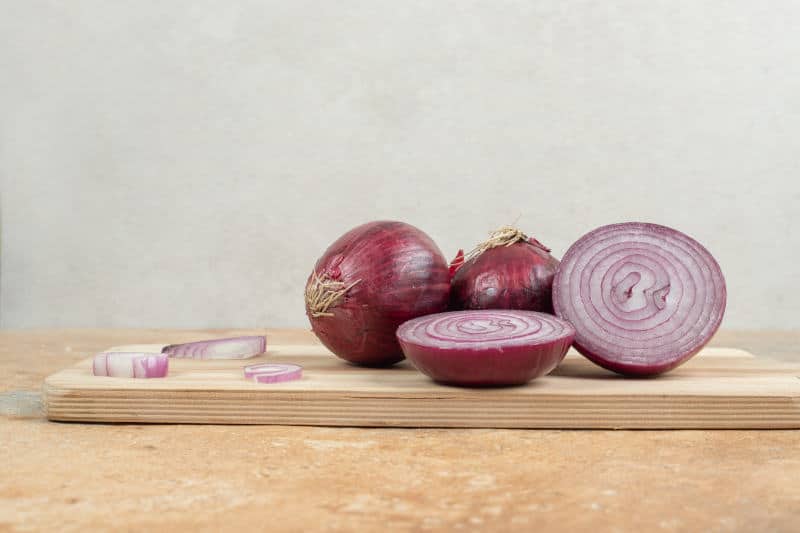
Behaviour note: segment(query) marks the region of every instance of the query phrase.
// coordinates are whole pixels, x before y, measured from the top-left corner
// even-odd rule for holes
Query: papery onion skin
[[[600,227],[580,238],[565,254],[554,279],[553,300],[556,314],[572,323],[576,329],[575,347],[590,360],[607,369],[629,376],[653,376],[672,370],[698,353],[719,329],[725,310],[727,295],[724,277],[716,260],[701,244],[677,230],[656,224],[630,222]]]
[[[402,360],[404,356],[395,336],[396,329],[402,323],[415,317],[443,311],[447,308],[449,285],[448,265],[440,250],[430,237],[417,228],[406,223],[391,221],[376,221],[359,226],[347,232],[331,245],[317,262],[307,282],[306,290],[317,278],[335,280],[347,289],[345,294],[326,310],[329,315],[315,316],[306,298],[306,309],[313,331],[324,345],[339,357],[352,363],[367,366],[387,366]]]
[[[463,263],[455,273],[452,282],[449,308],[453,310],[466,309],[515,309],[553,313],[551,294],[553,277],[559,262],[544,248],[526,241],[513,244],[509,246],[499,246],[483,251],[479,256]]]
[[[550,372],[562,361],[573,340],[575,330],[570,324],[552,315],[530,311],[510,310],[471,310],[446,312],[418,318],[405,323],[398,328],[397,336],[405,354],[420,371],[440,383],[462,386],[481,387],[521,385]]]
[[[462,267],[465,260],[465,255],[463,249],[459,249],[454,259],[450,262],[449,267],[449,274],[451,281],[455,275],[458,270]]]

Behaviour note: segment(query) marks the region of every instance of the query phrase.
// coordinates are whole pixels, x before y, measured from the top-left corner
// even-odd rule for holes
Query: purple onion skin
[[[509,309],[526,310],[553,313],[552,298],[552,283],[559,261],[542,248],[526,242],[519,242],[509,246],[500,246],[486,250],[475,259],[465,262],[457,271],[452,281],[450,301],[450,310],[480,309]]]
[[[667,372],[681,365],[699,353],[703,346],[697,348],[681,355],[681,357],[668,362],[659,363],[655,363],[647,365],[635,365],[627,364],[617,361],[603,353],[595,352],[576,341],[574,346],[581,354],[594,363],[601,367],[619,374],[633,378],[639,378],[656,377]]]
[[[525,347],[497,348],[478,353],[465,351],[460,353],[401,342],[407,356],[420,371],[439,383],[462,386],[479,387],[491,387],[523,385],[531,380],[549,373],[556,368],[565,356],[571,344],[572,338],[553,343],[545,348],[533,349]]]
[[[555,369],[564,358],[574,338],[575,330],[570,324],[555,317],[550,317],[551,321],[561,323],[563,328],[558,337],[547,339],[534,339],[525,344],[490,342],[477,346],[452,344],[446,340],[439,346],[434,345],[435,339],[424,342],[413,339],[408,332],[412,323],[399,329],[397,335],[404,352],[417,369],[439,383],[451,385],[473,387],[493,387],[522,385]],[[473,311],[456,311],[437,315],[442,316],[471,313]]]
[[[702,245],[690,237],[672,228],[648,223],[629,222],[600,227],[586,234],[573,244],[564,256],[554,279],[553,294],[555,313],[560,317],[571,322],[577,330],[574,346],[580,353],[599,366],[626,376],[637,377],[650,377],[665,373],[683,364],[699,352],[710,340],[720,327],[726,306],[727,292],[724,277],[716,260]],[[644,333],[633,330],[618,331],[616,338],[628,339],[615,349],[600,346],[596,340],[610,334],[610,330],[617,327],[628,326],[636,321],[619,320],[617,324],[606,324],[603,328],[595,322],[584,320],[578,310],[588,308],[594,312],[609,302],[584,302],[580,294],[573,294],[568,277],[573,275],[587,280],[593,273],[579,270],[573,272],[573,262],[581,259],[582,252],[596,243],[620,233],[627,231],[632,242],[640,236],[654,241],[665,240],[664,244],[653,249],[663,256],[669,252],[668,240],[672,240],[689,252],[682,260],[687,272],[691,271],[697,282],[683,288],[681,279],[669,279],[668,291],[689,291],[703,289],[705,296],[692,306],[687,306],[688,312],[696,312],[700,315],[687,323],[690,332],[677,340],[674,349],[664,350],[663,339],[674,334],[674,330],[666,329],[652,340],[645,340]],[[662,289],[663,279],[658,285],[639,287],[637,283],[615,294],[619,302],[643,294],[648,307],[668,306],[666,298],[656,303],[654,289]],[[633,361],[626,352],[634,347],[642,351],[641,344],[653,352],[645,357],[647,361]],[[593,259],[602,255],[606,250],[592,251]],[[666,316],[660,327],[669,323]],[[618,259],[615,265],[624,265],[623,261]],[[636,251],[639,256],[651,253]],[[609,279],[609,274],[604,273],[604,279]],[[636,264],[642,260],[627,261]],[[652,343],[652,348],[647,347],[647,342]]]
[[[395,335],[398,326],[409,319],[446,310],[450,288],[448,265],[441,251],[428,235],[415,227],[405,223],[392,221],[376,221],[359,226],[347,232],[332,244],[317,262],[314,269],[318,275],[331,277],[348,285],[359,280],[338,304],[328,309],[334,315],[314,317],[307,311],[312,329],[322,343],[337,356],[352,363],[365,366],[388,366],[403,360],[404,356]],[[312,283],[313,273],[306,282]]]

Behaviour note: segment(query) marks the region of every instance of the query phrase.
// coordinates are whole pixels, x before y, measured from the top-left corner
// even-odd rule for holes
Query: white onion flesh
[[[244,377],[260,383],[275,383],[289,381],[302,378],[302,367],[294,364],[268,363],[261,363],[259,364],[249,365],[244,368]]]
[[[726,292],[724,277],[715,259],[702,245],[681,232],[659,225],[643,223],[623,223],[598,228],[579,239],[564,255],[554,280],[553,303],[557,315],[573,324],[576,328],[575,347],[588,358],[604,367],[626,374],[650,375],[666,371],[677,366],[699,351],[710,339],[719,327],[725,310]]]
[[[132,378],[155,378],[166,377],[168,370],[168,357],[163,354],[159,354],[135,352],[105,352],[95,355],[93,361],[93,375],[102,376]]]

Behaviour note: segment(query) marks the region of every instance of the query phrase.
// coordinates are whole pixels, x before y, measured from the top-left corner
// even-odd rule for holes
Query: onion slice
[[[518,385],[551,372],[565,356],[575,334],[574,328],[568,323],[549,314],[519,310],[471,310],[434,314],[410,320],[399,327],[397,337],[406,356],[422,372],[438,382],[470,386]]]
[[[158,378],[167,376],[168,366],[168,355],[151,353],[133,352],[104,352],[96,355],[93,360],[93,374],[97,376],[103,376],[133,378]]]
[[[244,367],[244,377],[262,383],[272,383],[283,382],[302,378],[302,367],[298,365],[292,364],[262,363],[258,364],[250,365]]]
[[[553,300],[556,313],[573,324],[576,330],[575,346],[586,357],[601,366],[620,373],[632,375],[654,375],[675,368],[697,353],[712,337],[721,323],[726,305],[726,289],[724,277],[717,262],[705,248],[689,236],[670,228],[654,224],[630,222],[601,227],[585,235],[572,245],[563,258],[554,279]]]
[[[169,345],[163,348],[161,352],[177,358],[212,359],[241,359],[253,357],[266,352],[266,336],[242,336],[240,337],[228,338]]]

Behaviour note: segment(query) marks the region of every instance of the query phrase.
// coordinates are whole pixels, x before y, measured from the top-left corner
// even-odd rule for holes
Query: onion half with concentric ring
[[[561,362],[572,342],[575,330],[569,323],[549,314],[517,310],[471,310],[440,313],[420,317],[403,323],[397,330],[397,337],[405,355],[422,372],[438,382],[464,386],[494,386],[519,385],[550,372]]]
[[[603,367],[627,375],[654,375],[671,370],[698,353],[719,328],[726,306],[726,284],[718,263],[704,247],[692,238],[676,230],[655,224],[632,222],[603,226],[583,236],[568,249],[559,266],[553,282],[553,303],[556,314],[571,323],[576,329],[575,346],[584,356]]]

